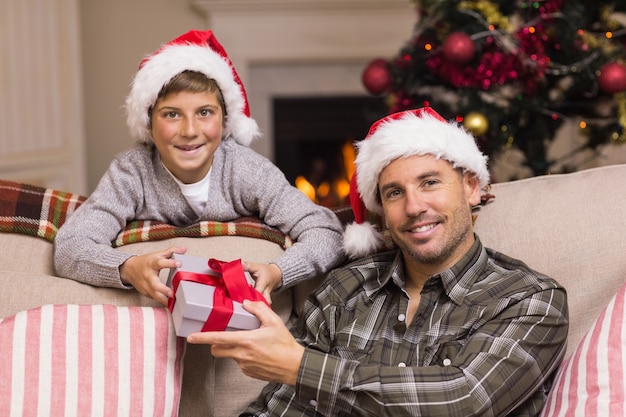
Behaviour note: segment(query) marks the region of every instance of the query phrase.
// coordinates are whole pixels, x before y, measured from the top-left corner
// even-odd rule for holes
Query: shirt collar
[[[488,258],[486,251],[477,235],[474,235],[475,241],[466,254],[454,265],[450,268],[429,278],[429,282],[436,280],[441,282],[445,292],[452,301],[458,305],[462,304],[464,299],[480,275],[478,272],[483,270],[486,265]],[[370,288],[365,288],[369,297],[390,283],[390,281],[400,288],[404,288],[404,276],[405,278],[403,259],[401,250],[397,250],[389,270],[376,281],[370,281]]]
[[[439,274],[445,291],[449,298],[457,305],[461,305],[472,287],[480,276],[479,272],[484,270],[488,260],[487,253],[478,236],[474,235],[475,241],[466,254],[455,265]]]

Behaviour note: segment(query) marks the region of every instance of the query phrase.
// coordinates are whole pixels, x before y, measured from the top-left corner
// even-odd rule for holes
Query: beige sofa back
[[[491,192],[497,197],[479,211],[475,230],[485,245],[522,260],[532,267],[555,278],[567,289],[570,314],[570,329],[568,355],[573,350],[610,299],[626,281],[626,165],[616,165],[587,170],[569,174],[550,175],[494,185]]]

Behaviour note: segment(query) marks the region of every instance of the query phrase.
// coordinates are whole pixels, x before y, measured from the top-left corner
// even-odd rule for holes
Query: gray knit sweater
[[[215,153],[210,176],[210,195],[203,215],[199,218],[187,202],[175,181],[161,164],[158,152],[153,144],[138,144],[116,157],[94,191],[58,231],[54,244],[54,265],[58,275],[98,286],[126,288],[119,275],[119,266],[131,256],[113,249],[111,243],[131,220],[155,220],[178,226],[187,226],[202,220],[229,221],[245,216],[257,216],[269,225],[274,226],[293,239],[295,243],[273,262],[279,266],[283,274],[283,288],[287,288],[303,280],[326,272],[344,259],[342,244],[342,225],[329,209],[316,205],[288,182],[281,171],[270,161],[252,150],[229,139],[222,142]]]

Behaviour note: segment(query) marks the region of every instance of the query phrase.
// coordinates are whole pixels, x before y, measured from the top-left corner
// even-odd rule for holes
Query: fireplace
[[[288,180],[304,192],[316,203],[329,207],[336,207],[348,204],[349,182],[353,172],[353,163],[355,154],[354,142],[363,139],[366,135],[371,124],[386,113],[387,109],[382,98],[359,95],[341,96],[277,97],[272,100],[274,134],[274,149],[276,165],[284,172]]]

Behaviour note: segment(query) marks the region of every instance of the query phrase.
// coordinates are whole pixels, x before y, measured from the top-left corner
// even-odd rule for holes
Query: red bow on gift
[[[229,262],[220,261],[212,258],[208,262],[209,268],[219,274],[217,276],[185,271],[177,271],[172,279],[172,287],[175,295],[180,281],[188,281],[201,283],[215,287],[212,309],[201,331],[220,331],[226,329],[233,313],[233,300],[242,304],[244,300],[261,301],[268,303],[261,293],[247,282],[241,259]],[[175,296],[168,300],[168,309],[173,312],[175,300]]]

